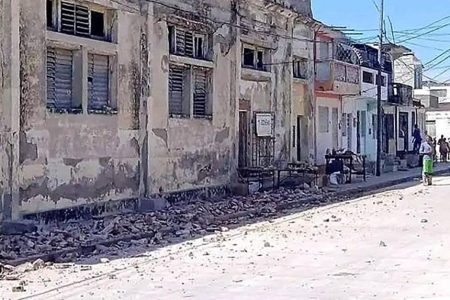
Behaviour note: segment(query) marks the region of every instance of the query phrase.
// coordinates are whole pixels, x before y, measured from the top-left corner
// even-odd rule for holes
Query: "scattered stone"
[[[427,219],[423,219],[422,218],[421,223],[427,223],[429,221]]]
[[[92,266],[86,265],[82,265],[80,268],[81,271],[90,271],[92,270]]]
[[[15,281],[20,280],[20,276],[17,274],[8,274],[4,276],[3,279],[9,281]],[[2,278],[0,275],[0,279]]]
[[[139,213],[131,213],[118,216],[97,216],[87,220],[78,220],[45,225],[38,228],[31,223],[2,223],[0,231],[0,260],[6,262],[17,259],[52,253],[65,249],[77,249],[85,246],[92,247],[93,255],[112,255],[117,254],[131,246],[160,245],[176,242],[182,239],[214,232],[217,233],[229,231],[230,224],[244,223],[251,219],[260,218],[274,215],[280,211],[279,207],[291,207],[292,202],[297,207],[311,208],[323,204],[324,200],[306,201],[301,200],[317,195],[317,199],[323,199],[323,190],[317,190],[311,187],[305,191],[301,187],[295,190],[281,188],[274,191],[245,196],[231,196],[220,199],[197,199],[186,201],[181,201],[175,205],[163,203],[158,211],[147,211]],[[55,258],[55,268],[70,268],[64,263],[76,261],[81,254],[74,251]],[[96,245],[109,239],[129,238],[134,235],[139,235],[136,239],[118,243],[110,246]],[[148,237],[142,239],[141,233],[149,233]],[[43,263],[39,262],[40,269]],[[247,235],[246,231],[242,234]]]
[[[117,279],[117,275],[113,274],[109,274],[108,277],[108,278],[113,280]]]
[[[33,224],[28,223],[10,222],[3,222],[0,226],[0,235],[23,235],[23,234],[35,232],[38,228]]]
[[[107,258],[100,258],[100,262],[105,264],[110,262],[111,261]]]
[[[38,260],[34,261],[32,265],[33,265],[33,270],[38,270],[45,267],[45,262],[41,259],[36,259]]]
[[[25,286],[20,285],[18,286],[16,286],[12,287],[12,292],[24,292],[26,291],[24,287]]]
[[[387,247],[386,243],[382,241],[380,241],[379,246],[382,247]]]
[[[57,269],[66,269],[70,268],[74,266],[74,264],[70,263],[60,263],[58,264],[54,264],[54,268]]]
[[[264,247],[271,247],[271,244],[270,243],[266,241],[264,244]]]

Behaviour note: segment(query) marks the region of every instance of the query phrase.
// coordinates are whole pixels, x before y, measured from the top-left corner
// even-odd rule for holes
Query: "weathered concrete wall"
[[[153,9],[154,13],[153,29],[151,40],[151,85],[158,87],[151,90],[151,98],[149,102],[149,110],[150,116],[148,130],[149,136],[148,140],[149,154],[148,168],[149,172],[148,180],[149,194],[161,192],[169,192],[211,186],[228,184],[235,169],[234,141],[235,117],[237,99],[235,91],[236,79],[236,29],[226,25],[208,22],[208,19],[221,20],[230,23],[235,22],[235,16],[232,12],[231,1],[215,0],[195,1],[191,0],[182,2],[176,1],[166,1],[169,6],[179,6],[183,9],[179,11],[155,4]],[[213,68],[212,107],[213,114],[212,119],[196,119],[192,117],[183,119],[169,118],[168,84],[169,64],[174,58],[169,55],[169,49],[168,26],[166,20],[167,16],[189,19],[193,13],[197,16],[203,16],[205,24],[209,26],[212,37],[212,44],[214,52],[212,62],[203,62]]]
[[[242,68],[240,86],[240,99],[250,101],[252,116],[254,112],[271,112],[275,114],[275,142],[274,163],[282,165],[291,161],[291,155],[296,151],[291,151],[292,114],[292,63],[293,46],[292,39],[286,37],[292,36],[293,20],[289,17],[282,14],[283,10],[275,8],[265,10],[261,9],[264,1],[254,0],[240,4],[241,23],[248,29],[246,33],[241,35],[241,42],[270,50],[271,61],[265,62],[269,65],[266,71],[262,71]],[[252,121],[252,130],[256,127]],[[294,96],[301,98],[300,94]],[[257,137],[252,135],[253,139]],[[249,151],[257,151],[253,149]]]
[[[289,36],[296,34],[307,37],[312,33],[303,25],[294,26],[295,14],[290,13],[276,1],[265,8],[266,0],[240,1],[224,0],[164,0],[165,5],[143,1],[92,0],[91,2],[117,11],[113,43],[66,35],[48,31],[46,25],[46,0],[0,0],[0,123],[1,129],[0,158],[0,188],[3,196],[0,208],[0,217],[17,218],[22,215],[95,203],[147,196],[157,193],[179,191],[228,184],[235,178],[237,164],[239,99],[250,100],[252,112],[269,111],[275,113],[275,162],[285,163],[296,158],[291,139],[297,116],[305,116],[307,120],[301,145],[303,156],[308,156],[313,135],[312,116],[312,68],[310,80],[292,82],[292,55],[312,59],[312,46],[305,43],[296,45]],[[85,94],[81,114],[50,112],[46,106],[46,46],[55,44],[80,51],[82,58],[89,52],[99,52],[113,57],[112,78],[112,96],[117,102],[117,112],[97,114],[88,111]],[[170,118],[168,108],[168,73],[170,61],[180,63],[180,58],[169,54],[168,20],[175,18],[205,25],[211,35],[212,61],[200,61],[190,58],[187,63],[212,68],[212,118]],[[242,41],[270,49],[271,64],[269,73],[241,68]],[[243,36],[240,31],[241,20],[251,29]],[[88,72],[83,68],[74,72]]]
[[[291,124],[298,130],[297,118],[299,115],[302,119],[300,126],[300,139],[296,142],[291,155],[292,160],[298,161],[297,152],[297,147],[300,147],[300,160],[312,163],[314,162],[314,147],[313,143],[314,139],[314,54],[313,40],[314,36],[312,29],[303,23],[300,19],[296,19],[293,29],[293,57],[307,59],[307,64],[306,79],[293,79],[292,100],[292,109]]]
[[[64,114],[49,112],[46,108],[46,45],[50,42],[46,27],[45,0],[20,0],[20,55],[21,97],[20,166],[19,170],[20,202],[16,214],[21,215],[97,202],[139,197],[139,145],[138,140],[140,80],[140,14],[138,9],[118,10],[117,20],[118,24],[116,53],[117,63],[115,70],[117,74],[117,101],[118,113],[101,115],[89,114],[84,106],[82,114]],[[116,1],[91,1],[115,9],[120,8]],[[88,39],[87,48],[95,50],[95,45],[90,45]]]
[[[13,206],[17,203],[18,195],[17,175],[18,159],[18,142],[19,120],[19,112],[18,108],[19,100],[19,27],[18,0],[1,0],[0,3],[0,190],[1,194],[0,205],[0,220],[5,219],[11,219],[13,212]]]

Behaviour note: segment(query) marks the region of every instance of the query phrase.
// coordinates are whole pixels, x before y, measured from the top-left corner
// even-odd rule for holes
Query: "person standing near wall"
[[[433,166],[432,153],[432,147],[431,145],[432,141],[430,140],[425,139],[421,145],[419,149],[419,154],[423,156],[423,181],[424,185],[432,185]]]
[[[416,153],[417,154],[422,143],[422,139],[421,132],[417,124],[414,126],[413,137],[413,141],[414,145],[413,150],[414,148],[414,153]]]
[[[438,142],[439,147],[439,151],[441,159],[441,162],[446,162],[447,160],[448,153],[448,149],[447,142],[443,135],[442,135]]]

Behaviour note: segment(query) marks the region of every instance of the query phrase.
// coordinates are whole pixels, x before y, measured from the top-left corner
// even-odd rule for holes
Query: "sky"
[[[436,31],[403,43],[403,45],[413,50],[419,58],[425,64],[450,48],[450,0],[385,0],[385,20],[387,37],[392,41],[392,32],[389,20],[390,19],[394,32],[394,36],[397,42],[437,28],[438,27],[428,27],[420,31],[408,31],[409,35],[405,35],[398,31],[422,28],[434,22],[447,17],[449,17],[433,25],[434,26],[448,25]],[[349,29],[360,30],[374,30],[374,31],[364,31],[362,35],[352,35],[351,37],[358,39],[367,38],[365,41],[372,37],[374,42],[378,33],[375,30],[379,27],[379,13],[376,7],[382,1],[378,0],[312,0],[314,18],[328,25],[337,26],[344,26]],[[440,81],[450,80],[450,57],[424,74],[433,78],[440,74],[436,79]],[[445,58],[450,53],[443,53],[445,54],[436,60],[430,65],[425,65],[425,68],[431,66]]]

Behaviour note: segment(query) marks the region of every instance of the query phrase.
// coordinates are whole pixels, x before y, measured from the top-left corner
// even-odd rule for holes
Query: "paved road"
[[[92,270],[82,271],[80,264],[60,271],[52,267],[26,274],[23,280],[27,281],[26,292],[12,294],[11,289],[17,282],[0,282],[0,295],[6,299],[30,296],[34,299],[225,299],[444,299],[450,299],[450,178],[439,178],[434,187],[412,186],[399,186],[392,190],[350,202],[288,216],[271,222],[255,224],[206,238],[164,248],[151,253],[142,252],[137,256],[92,265]]]

